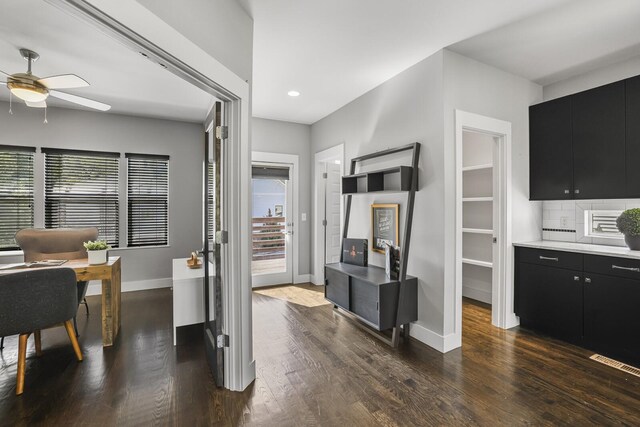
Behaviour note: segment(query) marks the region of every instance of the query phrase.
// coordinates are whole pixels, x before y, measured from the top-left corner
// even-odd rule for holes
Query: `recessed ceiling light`
[[[300,94],[300,92],[293,90],[292,90],[288,92],[288,95],[291,97],[298,97]]]

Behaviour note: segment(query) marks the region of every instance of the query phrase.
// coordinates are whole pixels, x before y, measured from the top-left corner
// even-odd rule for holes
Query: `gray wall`
[[[110,254],[122,256],[122,282],[170,278],[172,274],[171,259],[186,257],[193,251],[202,247],[202,177],[204,153],[204,135],[202,125],[189,123],[58,108],[48,108],[48,124],[43,124],[43,110],[29,108],[17,103],[13,104],[14,115],[8,115],[9,104],[0,101],[0,144],[106,151],[170,155],[169,236],[170,247],[112,250]],[[4,257],[0,257],[0,263],[22,261]],[[43,195],[36,195],[36,204],[43,199]],[[43,172],[36,170],[36,177]]]
[[[420,190],[416,195],[411,250],[407,273],[419,278],[418,301],[418,319],[428,328],[435,331],[442,331],[442,292],[444,276],[444,192],[443,140],[444,135],[442,63],[443,55],[441,51],[408,69],[311,126],[312,153],[315,153],[344,142],[347,165],[352,157],[418,141],[422,144],[419,177]],[[349,237],[370,238],[370,204],[375,203],[399,203],[402,231],[406,206],[406,195],[381,195],[371,196],[361,195],[353,198]],[[370,251],[369,262],[374,265],[384,266],[383,255]],[[390,161],[408,165],[409,157],[402,155]],[[384,166],[383,162],[367,163],[366,168],[376,168]]]
[[[603,85],[638,75],[640,75],[640,56],[636,56],[625,61],[614,64],[604,67],[548,85],[543,88],[543,95],[545,101],[586,90]]]
[[[307,125],[259,118],[252,118],[252,150],[255,151],[298,155],[300,164],[299,179],[299,217],[297,218],[299,237],[299,274],[310,274],[311,264],[311,226],[312,222],[311,197],[312,192],[311,173],[312,162],[311,157],[311,127]],[[301,213],[307,213],[307,220],[303,223],[300,218]]]

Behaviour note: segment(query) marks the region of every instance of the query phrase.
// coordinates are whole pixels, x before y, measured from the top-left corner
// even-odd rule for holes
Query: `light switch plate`
[[[307,219],[307,215],[306,213],[302,213],[301,216],[301,221],[306,221]]]

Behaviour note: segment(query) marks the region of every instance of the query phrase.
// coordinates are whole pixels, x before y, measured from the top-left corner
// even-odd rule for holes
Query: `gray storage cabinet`
[[[383,268],[372,266],[364,267],[342,263],[334,263],[325,265],[325,297],[335,305],[351,313],[368,325],[379,331],[383,331],[393,328],[396,323],[396,309],[398,310],[400,324],[407,324],[417,320],[417,278],[410,276],[406,276],[405,293],[410,298],[404,298],[403,306],[398,306],[398,299],[400,287],[399,281],[388,278]]]

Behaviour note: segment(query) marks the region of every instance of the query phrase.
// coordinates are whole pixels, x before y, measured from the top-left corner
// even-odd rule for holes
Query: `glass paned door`
[[[252,279],[253,287],[290,283],[293,281],[292,254],[293,219],[291,190],[292,184],[291,175],[292,165],[271,163],[254,163],[252,167]]]

